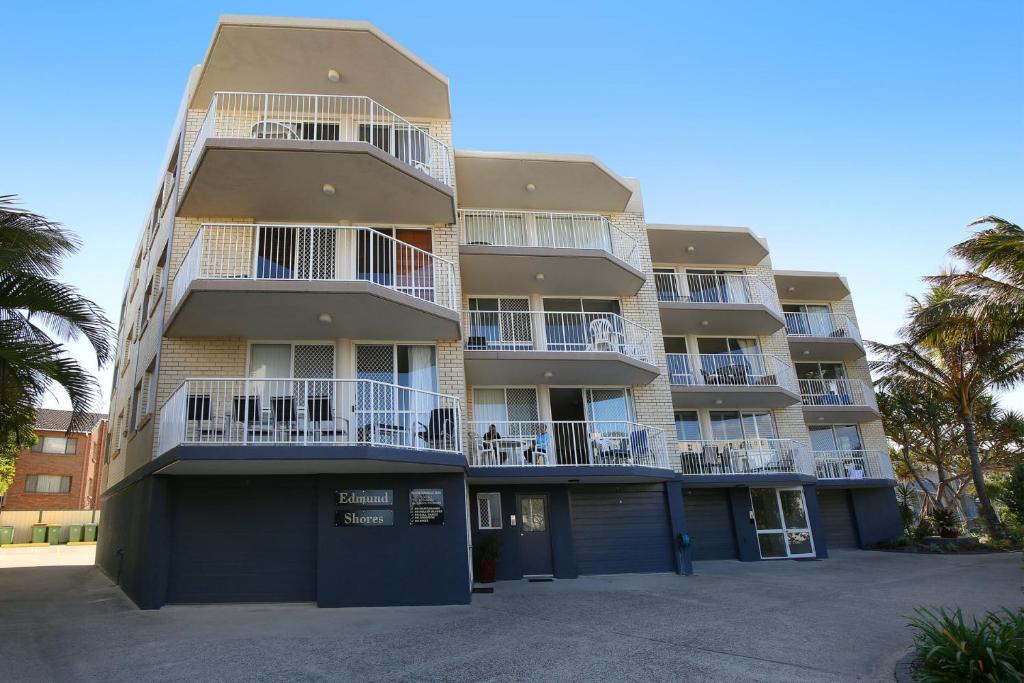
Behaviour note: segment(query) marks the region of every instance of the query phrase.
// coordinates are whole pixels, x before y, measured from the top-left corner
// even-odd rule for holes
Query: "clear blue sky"
[[[367,19],[450,77],[456,147],[595,154],[616,172],[642,180],[648,221],[749,226],[768,238],[776,268],[837,270],[850,278],[865,336],[888,342],[900,324],[907,292],[920,292],[920,275],[935,272],[945,261],[945,248],[966,236],[965,223],[986,213],[1024,221],[1024,2],[724,1],[655,3],[445,2],[290,2],[69,3],[58,12],[46,2],[9,3],[4,9],[5,39],[0,75],[7,97],[0,114],[0,193],[18,193],[26,206],[63,222],[81,235],[85,248],[68,266],[64,276],[117,317],[124,271],[153,193],[159,165],[189,68],[202,59],[218,14],[230,13]]]

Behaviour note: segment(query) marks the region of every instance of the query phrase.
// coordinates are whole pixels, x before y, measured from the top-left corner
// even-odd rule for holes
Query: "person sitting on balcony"
[[[488,442],[496,440],[501,439],[501,436],[497,429],[495,424],[491,424],[483,437],[484,442]]]
[[[536,464],[542,464],[551,444],[551,436],[547,432],[547,425],[541,424],[538,428],[533,444],[525,451],[524,456],[528,463],[534,464],[536,455]]]
[[[505,452],[498,452],[499,445],[491,442],[499,441],[502,438],[497,429],[495,424],[491,424],[482,438],[486,446],[492,450],[499,457],[502,464],[506,463],[507,455]]]

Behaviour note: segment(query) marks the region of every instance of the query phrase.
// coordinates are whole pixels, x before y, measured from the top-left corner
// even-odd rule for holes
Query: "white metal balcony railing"
[[[670,384],[677,386],[779,386],[794,392],[798,390],[795,372],[788,360],[766,354],[737,353],[689,354],[674,353],[666,354],[669,373]]]
[[[507,467],[577,465],[589,466],[628,465],[654,467],[670,469],[665,435],[663,430],[628,421],[614,420],[592,420],[588,421],[522,421],[470,422],[470,437],[473,447],[470,459],[470,466]]]
[[[751,439],[679,441],[681,472],[687,475],[736,475],[786,473],[801,474],[813,476],[815,471],[811,453],[805,445],[789,439],[768,439],[755,438]]]
[[[592,351],[612,351],[653,365],[652,333],[647,329],[616,314],[601,313],[529,311],[464,311],[467,350],[539,351],[577,352]]]
[[[851,338],[859,344],[863,344],[859,329],[847,315],[820,313],[785,312],[786,331],[789,336],[804,337]]]
[[[454,184],[453,162],[449,146],[433,137],[424,129],[408,121],[368,97],[320,95],[231,92],[216,92],[212,99],[185,167],[186,179],[193,173],[206,140],[210,138],[297,140],[332,142],[363,142],[371,144],[411,167],[450,187]]]
[[[172,308],[183,298],[191,282],[197,279],[238,280],[368,281],[425,301],[436,303],[452,311],[458,311],[454,266],[451,262],[371,228],[355,227],[287,225],[203,224],[190,246],[174,279],[172,294]]]
[[[774,290],[765,278],[753,275],[733,274],[663,273],[654,273],[658,301],[709,304],[761,304],[781,315],[782,309]]]
[[[864,382],[860,380],[842,379],[799,379],[799,385],[803,406],[862,406],[877,410],[878,406],[873,390]]]
[[[815,464],[816,476],[820,479],[895,479],[889,455],[881,451],[869,450],[836,450],[834,451],[815,451],[813,455]]]
[[[462,226],[462,243],[468,245],[482,245],[512,247],[541,247],[575,249],[600,249],[617,257],[638,269],[642,268],[636,240],[614,225],[603,216],[594,214],[538,212],[491,210],[461,210],[459,214]]]
[[[371,380],[349,379],[298,379],[205,378],[185,380],[163,405],[160,411],[158,456],[179,445],[278,445],[391,446],[427,451],[462,452],[460,400],[455,397]],[[301,458],[301,453],[293,450],[292,457]]]

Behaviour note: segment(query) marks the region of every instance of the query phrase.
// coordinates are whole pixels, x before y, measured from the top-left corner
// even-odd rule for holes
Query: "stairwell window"
[[[476,497],[477,503],[477,512],[478,528],[481,530],[497,530],[502,529],[501,498],[500,493],[494,492],[492,493],[478,493]]]
[[[29,475],[26,477],[25,492],[30,493],[66,493],[70,492],[71,476],[43,475]]]

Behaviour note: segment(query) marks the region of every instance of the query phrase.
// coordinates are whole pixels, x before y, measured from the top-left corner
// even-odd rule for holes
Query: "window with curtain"
[[[48,454],[76,454],[77,439],[70,437],[44,436],[38,438],[36,442],[31,448],[32,452]]]
[[[536,390],[532,387],[510,388],[476,388],[473,393],[474,401],[473,409],[475,430],[482,434],[486,432],[491,424],[495,425],[499,433],[504,437],[526,436],[535,433],[535,423],[539,420]]]
[[[712,435],[715,440],[724,440],[728,441],[746,439],[772,439],[777,438],[773,417],[770,411],[710,411],[710,418]]]
[[[809,426],[811,448],[815,451],[862,450],[863,446],[857,425],[825,425]]]
[[[727,276],[734,275],[742,275],[742,270],[700,269],[686,269],[686,279],[690,301],[701,303],[716,303],[720,302],[739,303],[749,303],[749,298],[741,280]]]
[[[586,400],[587,420],[599,422],[619,423],[632,421],[632,409],[629,392],[624,389],[586,389],[585,394]]]
[[[26,477],[25,492],[42,493],[68,493],[70,490],[71,480],[71,476],[43,475],[29,475]]]
[[[610,236],[607,224],[600,216],[557,214],[538,214],[535,219],[539,246],[563,248],[588,248],[610,250]]]

